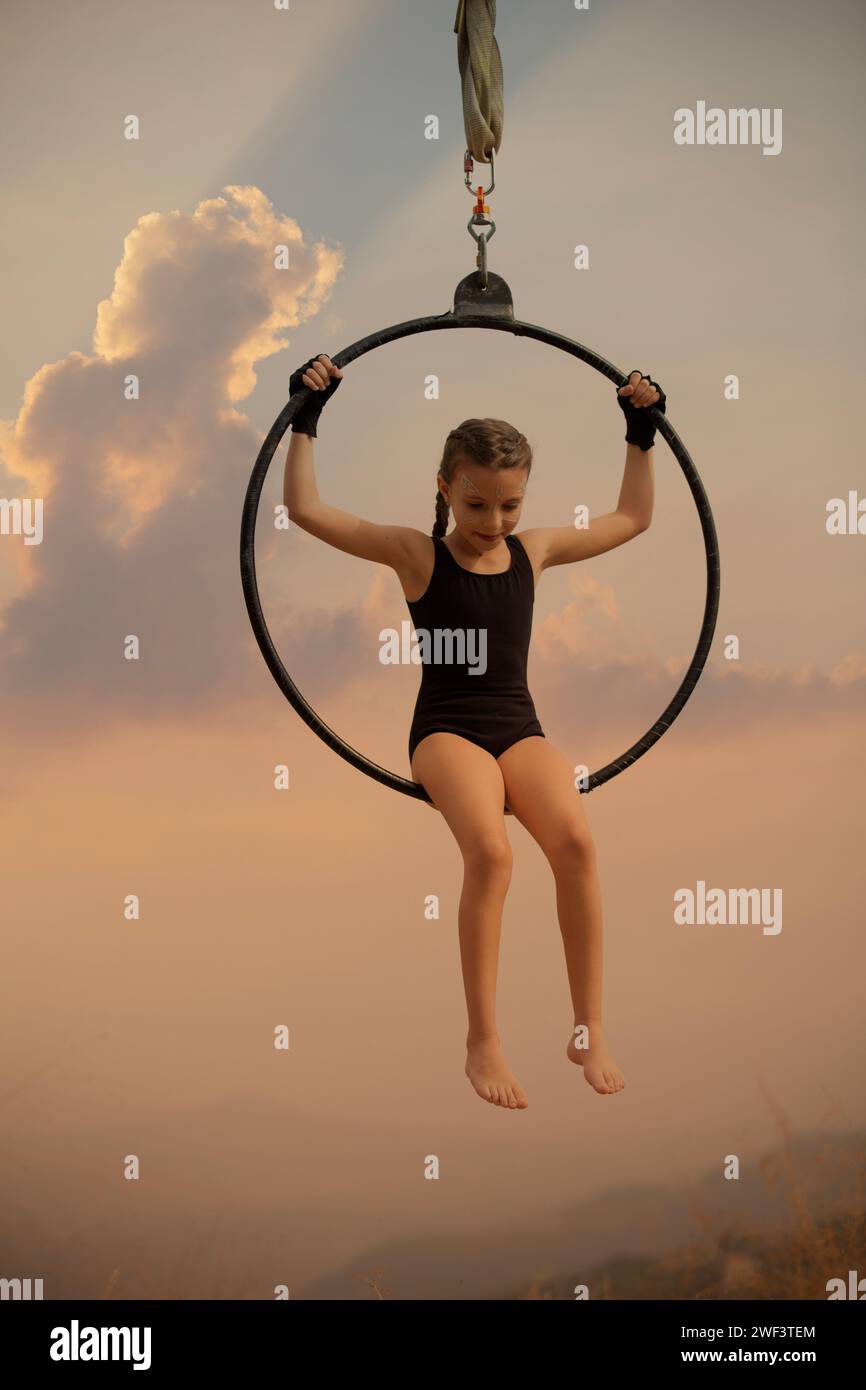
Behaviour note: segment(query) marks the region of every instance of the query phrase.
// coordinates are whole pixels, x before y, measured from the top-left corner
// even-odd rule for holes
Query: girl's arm
[[[627,421],[627,448],[625,468],[616,510],[592,519],[587,527],[536,528],[520,535],[527,547],[537,576],[547,566],[574,562],[604,553],[630,540],[649,527],[652,518],[654,498],[653,445],[656,429],[645,409],[655,406],[664,414],[666,397],[661,387],[649,377],[633,370],[624,385],[618,389],[617,398]]]
[[[419,567],[425,543],[429,545],[429,538],[415,528],[373,523],[323,502],[319,496],[314,469],[314,440],[304,432],[291,433],[285,465],[283,499],[288,511],[290,522],[338,549],[355,556],[393,567],[399,574],[410,573]]]
[[[645,451],[635,444],[628,444],[625,467],[616,510],[591,519],[587,527],[533,528],[519,535],[531,556],[537,573],[552,565],[572,563],[604,553],[630,540],[648,528],[652,520],[654,495],[653,450]]]

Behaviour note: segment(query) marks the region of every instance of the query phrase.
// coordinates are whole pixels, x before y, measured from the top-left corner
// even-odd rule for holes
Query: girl
[[[369,522],[320,501],[314,475],[312,442],[322,407],[340,384],[342,372],[322,353],[292,374],[291,393],[309,386],[313,393],[294,419],[285,470],[284,502],[299,527],[345,552],[392,567],[399,578],[420,644],[422,631],[430,634],[432,655],[423,656],[422,678],[409,737],[410,769],[454,834],[465,864],[458,925],[468,1023],[466,1074],[480,1098],[508,1109],[526,1109],[528,1098],[504,1058],[495,1019],[495,992],[502,912],[513,865],[504,819],[506,806],[538,842],[552,869],[574,1016],[567,1054],[598,1094],[616,1093],[625,1085],[602,1028],[602,908],[595,850],[569,760],[544,737],[527,685],[526,674],[535,587],[545,568],[594,557],[630,540],[650,526],[654,493],[652,452],[655,430],[645,408],[665,409],[665,396],[658,384],[636,370],[616,395],[627,421],[625,469],[616,510],[592,519],[588,527],[531,528],[516,535],[533,456],[524,434],[500,419],[468,419],[448,434],[437,476],[436,515],[431,535],[413,528]]]

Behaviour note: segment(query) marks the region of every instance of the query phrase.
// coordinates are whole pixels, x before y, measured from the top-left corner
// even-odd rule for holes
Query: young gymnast
[[[395,569],[417,633],[444,633],[453,644],[444,660],[445,641],[426,658],[408,742],[411,770],[451,829],[463,857],[464,877],[457,919],[468,1020],[466,1075],[482,1100],[508,1109],[525,1109],[528,1097],[504,1058],[494,1012],[502,911],[512,872],[512,854],[503,819],[506,806],[537,841],[552,869],[574,1017],[566,1054],[599,1094],[617,1093],[625,1084],[602,1027],[602,909],[596,852],[569,759],[548,741],[537,718],[526,677],[535,588],[544,569],[593,557],[631,540],[651,524],[654,493],[652,448],[656,431],[645,408],[665,409],[665,394],[655,381],[635,370],[616,395],[627,421],[625,467],[616,510],[592,519],[587,527],[532,528],[516,533],[532,463],[532,451],[523,433],[500,419],[468,419],[448,434],[437,476],[436,511],[432,532],[364,520],[320,501],[314,475],[312,442],[323,406],[340,384],[343,373],[322,353],[292,374],[291,393],[308,386],[315,392],[294,419],[285,468],[284,499],[292,522],[338,549]],[[464,637],[463,664],[454,662],[454,633]]]

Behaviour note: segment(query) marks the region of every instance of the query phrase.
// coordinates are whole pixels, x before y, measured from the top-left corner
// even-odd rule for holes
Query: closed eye
[[[520,503],[516,501],[505,504],[505,510],[513,511],[518,510]],[[477,502],[468,502],[467,504],[470,509],[477,510],[484,509],[485,504]]]

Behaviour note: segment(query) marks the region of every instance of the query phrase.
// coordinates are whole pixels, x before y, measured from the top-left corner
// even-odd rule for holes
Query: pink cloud
[[[232,187],[188,213],[147,213],[126,239],[111,295],[98,306],[92,355],[75,352],[38,370],[26,385],[19,417],[0,426],[0,486],[5,495],[45,497],[44,542],[26,550],[18,537],[3,538],[4,592],[13,591],[2,612],[4,685],[24,722],[40,722],[50,710],[53,727],[68,729],[130,712],[185,708],[229,686],[249,639],[237,571],[237,537],[242,486],[259,441],[248,419],[233,407],[254,388],[256,363],[287,346],[280,333],[319,313],[342,265],[342,252],[321,243],[306,244],[297,222],[279,214],[256,187]],[[131,664],[122,658],[122,639],[130,632],[142,639],[142,661]],[[276,246],[289,247],[289,269],[275,269]],[[124,398],[130,376],[140,382],[140,400]]]

